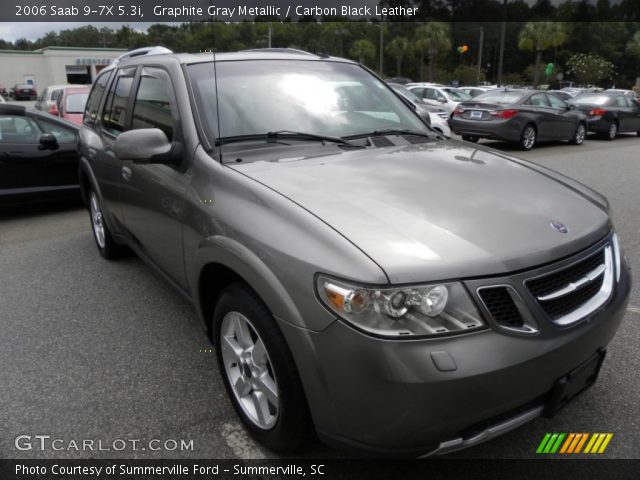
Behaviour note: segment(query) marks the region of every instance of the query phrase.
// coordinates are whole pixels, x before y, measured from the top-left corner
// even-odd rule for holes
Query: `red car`
[[[70,86],[64,88],[56,103],[51,106],[49,113],[53,115],[58,116],[78,125],[81,125],[86,102],[91,88],[87,86]]]

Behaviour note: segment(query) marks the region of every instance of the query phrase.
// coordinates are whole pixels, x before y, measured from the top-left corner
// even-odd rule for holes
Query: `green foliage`
[[[630,41],[626,44],[626,50],[628,53],[637,57],[640,57],[640,30],[637,30]]]
[[[369,60],[373,59],[376,53],[376,49],[374,44],[368,40],[364,39],[359,39],[361,40],[356,40],[350,50],[350,56],[355,59],[357,59],[360,63],[365,64]]]
[[[567,62],[567,72],[575,77],[579,84],[589,85],[596,84],[600,81],[612,79],[614,72],[614,65],[602,57],[597,55],[579,53],[572,56]]]
[[[458,80],[461,86],[466,85],[476,85],[478,81],[478,71],[477,66],[463,65],[458,66],[453,72],[452,75],[453,79]],[[484,76],[481,71],[480,81],[484,81]]]
[[[411,47],[408,40],[404,37],[398,36],[388,43],[385,49],[387,54],[396,60],[396,75],[401,77],[402,63],[403,59],[407,54],[411,52]]]

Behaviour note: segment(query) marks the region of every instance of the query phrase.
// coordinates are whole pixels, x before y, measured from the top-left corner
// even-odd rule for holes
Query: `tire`
[[[615,139],[618,133],[618,126],[616,122],[612,122],[609,126],[608,130],[605,135],[607,140],[612,141]]]
[[[528,151],[532,149],[535,145],[537,137],[537,132],[533,124],[529,124],[525,126],[522,132],[519,144],[522,150]]]
[[[587,133],[586,127],[583,123],[579,123],[576,128],[576,132],[575,130],[574,135],[569,141],[570,143],[574,145],[581,145],[584,141],[586,137],[586,131]]]
[[[473,143],[477,143],[479,141],[479,137],[478,136],[470,135],[462,135],[462,139],[469,142]]]
[[[120,258],[128,253],[127,248],[116,243],[112,236],[104,219],[102,212],[102,205],[97,195],[93,190],[89,190],[88,195],[88,206],[93,235],[96,245],[101,256],[106,259],[111,260]]]
[[[236,411],[245,426],[261,445],[275,451],[292,451],[302,446],[312,432],[312,425],[304,392],[292,355],[284,338],[271,313],[255,292],[242,283],[235,283],[223,290],[218,299],[212,319],[212,329],[218,365],[227,392]],[[259,356],[253,356],[256,351],[260,352]]]

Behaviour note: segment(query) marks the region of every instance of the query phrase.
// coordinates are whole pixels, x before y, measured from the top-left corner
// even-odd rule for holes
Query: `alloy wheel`
[[[574,143],[578,145],[582,143],[583,143],[584,140],[586,135],[586,130],[583,124],[579,124],[576,131],[574,139]]]
[[[616,123],[612,123],[609,127],[608,132],[608,138],[612,140],[617,136],[618,128]]]
[[[264,343],[260,336],[247,317],[238,312],[233,311],[226,314],[222,321],[220,342],[221,346],[221,353],[226,377],[239,404],[246,416],[258,427],[265,430],[271,429],[276,423],[279,415],[279,390],[273,367]]]
[[[523,147],[527,150],[531,149],[534,146],[536,138],[536,133],[533,127],[529,125],[525,129],[522,136],[522,143]]]
[[[91,191],[90,198],[90,213],[92,226],[95,236],[96,241],[99,247],[104,249],[106,245],[105,236],[105,229],[104,224],[103,217],[97,197],[95,193]]]

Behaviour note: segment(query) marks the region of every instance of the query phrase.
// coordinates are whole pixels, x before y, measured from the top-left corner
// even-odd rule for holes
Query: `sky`
[[[12,42],[20,38],[25,38],[32,41],[36,40],[52,30],[57,32],[67,29],[71,29],[82,26],[87,25],[87,23],[80,23],[34,22],[22,22],[18,23],[0,22],[0,39]],[[96,22],[90,24],[99,29],[105,26],[112,29],[118,29],[123,25],[128,25],[135,30],[144,31],[153,23],[148,22],[134,23],[122,23],[108,22],[102,23]]]

